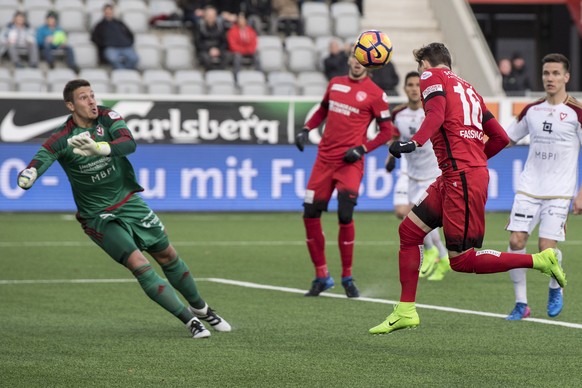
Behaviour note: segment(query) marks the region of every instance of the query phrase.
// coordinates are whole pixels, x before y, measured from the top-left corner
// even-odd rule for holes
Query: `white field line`
[[[45,284],[84,284],[107,283],[135,283],[136,279],[121,279],[70,279],[38,280],[0,280],[0,285]],[[227,279],[215,278],[197,278],[196,281],[205,281],[248,288],[283,292],[299,294],[304,294],[305,290],[301,289],[261,284]],[[417,307],[423,309],[488,317],[505,319],[506,315],[502,314],[440,306],[416,303]],[[582,324],[553,320],[534,318],[527,318],[523,321],[529,322],[566,327],[576,329],[582,329]],[[376,298],[361,297],[350,301],[359,302],[367,302],[394,305],[398,301]],[[346,299],[345,295],[323,292],[320,296],[332,298]]]
[[[172,241],[172,245],[179,247],[200,246],[270,246],[301,246],[305,245],[305,241],[301,240],[289,241],[254,241],[250,240],[244,241],[233,241]],[[0,248],[29,247],[76,247],[93,246],[95,245],[91,240],[85,241],[0,241]],[[391,240],[375,241],[356,241],[355,244],[361,246],[392,246],[400,244],[396,238]],[[494,245],[496,246],[501,245],[507,246],[509,240],[501,241],[485,241],[483,246]],[[561,245],[577,246],[582,245],[582,240],[572,240],[558,243]],[[334,241],[327,241],[326,245],[334,246],[338,243]]]

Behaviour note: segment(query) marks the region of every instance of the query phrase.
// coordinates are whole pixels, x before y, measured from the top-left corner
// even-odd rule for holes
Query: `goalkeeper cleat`
[[[387,317],[385,321],[369,330],[369,334],[387,334],[397,330],[415,328],[420,324],[420,320],[413,303],[405,303],[401,302],[394,307],[394,311]]]
[[[533,263],[533,268],[538,270],[544,274],[551,277],[555,279],[562,288],[566,286],[567,282],[565,273],[559,263],[556,250],[552,248],[548,248],[538,253],[532,255]]]
[[[230,324],[221,317],[212,309],[208,306],[206,313],[201,312],[204,310],[199,310],[195,309],[191,306],[189,306],[189,310],[198,318],[209,323],[214,330],[221,332],[230,332],[231,328]]]
[[[447,272],[451,271],[450,262],[448,258],[448,256],[446,256],[442,258],[435,264],[435,268],[433,272],[427,279],[429,281],[438,281],[442,280]]]
[[[349,298],[358,298],[360,295],[359,291],[354,282],[352,277],[350,276],[342,278],[342,286],[344,287],[346,295]]]
[[[419,272],[419,278],[423,278],[429,276],[435,268],[436,261],[439,253],[437,248],[433,246],[433,247],[427,250],[424,250],[423,254],[422,263]]]
[[[549,317],[555,317],[559,315],[562,310],[563,306],[563,292],[562,288],[549,288],[549,292],[547,308],[547,313]]]
[[[311,288],[303,295],[309,297],[314,296],[318,296],[322,292],[331,288],[335,285],[333,278],[330,275],[325,278],[316,278],[313,280]]]
[[[186,326],[190,331],[194,339],[206,338],[210,336],[211,335],[210,331],[206,329],[202,323],[195,317],[194,316],[186,325]]]
[[[526,303],[522,303],[518,302],[515,306],[511,313],[506,317],[506,320],[515,321],[517,320],[521,320],[530,316],[531,312],[530,308],[529,307]]]

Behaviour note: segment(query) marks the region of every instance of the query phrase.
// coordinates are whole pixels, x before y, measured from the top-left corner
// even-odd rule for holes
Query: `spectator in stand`
[[[519,52],[515,52],[512,57],[512,74],[516,80],[517,90],[522,91],[527,91],[532,89],[531,86],[529,75],[526,69],[526,65],[525,60]]]
[[[241,11],[246,13],[249,25],[253,27],[258,34],[261,34],[266,31],[271,22],[272,9],[271,4],[271,0],[242,0],[241,3]]]
[[[97,23],[92,32],[91,39],[96,45],[100,52],[101,58],[113,67],[113,69],[136,69],[139,59],[138,55],[133,46],[134,42],[134,35],[127,25],[120,20],[114,17],[114,10],[112,4],[105,4],[103,7],[103,19]]]
[[[300,36],[302,33],[302,25],[300,17],[300,9],[296,0],[272,0],[272,8],[276,15],[277,25],[277,31],[283,32],[286,36],[290,36],[293,32]]]
[[[178,6],[183,12],[183,22],[187,25],[189,25],[194,28],[199,24],[199,20],[203,17],[205,7],[213,4],[213,0],[177,0],[176,2]]]
[[[257,55],[257,33],[252,27],[247,24],[247,18],[244,13],[240,13],[236,19],[236,23],[227,31],[227,39],[230,51],[233,55],[233,71],[236,76],[244,63],[248,63],[258,70],[260,70],[260,67]]]
[[[226,30],[230,29],[232,26],[236,24],[238,16],[241,11],[241,0],[218,0],[214,2],[218,12],[219,16],[222,20],[224,24]]]
[[[510,59],[506,58],[499,59],[498,65],[499,71],[502,77],[502,87],[505,92],[509,95],[514,95],[514,92],[519,90],[518,88],[517,81],[512,71],[512,64]]]
[[[226,37],[226,32],[222,21],[217,14],[217,9],[213,6],[207,6],[204,10],[203,18],[199,21],[198,32],[195,36],[196,45],[198,59],[201,66],[207,70],[216,69],[225,69],[229,61],[228,45]]]
[[[392,62],[387,62],[389,63],[382,68],[371,71],[371,77],[372,81],[382,89],[388,95],[392,96],[397,95],[396,87],[399,81],[399,77],[394,66]]]
[[[347,75],[349,70],[348,63],[348,55],[342,46],[340,42],[336,39],[331,39],[329,46],[329,54],[324,60],[324,72],[328,80],[332,80],[330,79],[337,76]]]
[[[76,63],[73,49],[67,44],[67,34],[58,24],[58,14],[52,10],[47,13],[45,24],[38,29],[36,34],[37,42],[42,54],[43,59],[46,60],[50,68],[54,68],[55,57],[54,53],[60,50],[64,53],[67,66],[78,73],[79,69]]]
[[[28,58],[28,63],[30,67],[35,68],[38,66],[39,56],[39,52],[37,43],[35,30],[28,25],[26,18],[25,13],[21,11],[17,11],[14,15],[12,21],[2,31],[0,44],[8,53],[9,58],[13,65],[18,68],[24,67],[21,56],[21,51],[26,51]]]

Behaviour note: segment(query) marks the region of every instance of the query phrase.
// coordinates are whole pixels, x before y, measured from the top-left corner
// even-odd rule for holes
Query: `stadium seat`
[[[86,15],[84,3],[80,0],[55,0],[54,9],[58,10],[59,25],[68,33],[73,32],[80,32],[87,31]]]
[[[323,96],[326,90],[328,82],[324,75],[320,72],[314,71],[300,72],[297,77],[297,83],[300,89],[302,95],[317,96]]]
[[[57,68],[48,70],[46,76],[46,80],[48,87],[48,92],[62,93],[63,90],[66,83],[73,79],[78,78],[74,71],[68,68]]]
[[[257,49],[262,70],[266,72],[281,70],[284,66],[284,51],[281,39],[277,36],[266,35],[262,35],[258,37]]]
[[[207,93],[213,95],[232,95],[237,94],[236,85],[233,73],[228,70],[210,70],[206,72],[205,78]]]
[[[141,9],[124,9],[123,12],[120,12],[120,18],[128,27],[133,33],[137,33],[146,32],[149,30],[149,14],[146,8]],[[125,2],[121,2],[122,5]]]
[[[187,70],[193,69],[195,62],[193,53],[194,51],[194,46],[192,43],[190,38],[183,34],[173,33],[171,34],[164,34],[161,38],[161,45],[165,52],[163,63],[163,67],[170,71]]]
[[[82,68],[79,74],[79,78],[84,79],[90,82],[93,89],[95,93],[111,93],[111,88],[109,76],[107,72],[104,68]]]
[[[0,67],[0,91],[4,92],[5,91],[13,91],[14,87],[13,78],[11,73],[8,69]]]
[[[357,37],[361,31],[360,30],[360,18],[359,14],[357,15],[340,15],[334,19],[334,23],[333,34],[339,37],[344,38],[355,36]]]
[[[272,71],[267,76],[267,81],[269,86],[271,90],[271,95],[289,96],[297,95],[296,78],[293,73],[284,71]]]
[[[25,10],[28,24],[33,28],[37,29],[45,23],[46,17],[48,11],[53,9],[53,5],[51,0],[24,0],[22,7],[23,10]]]
[[[309,2],[303,2],[301,8],[301,17],[303,18],[308,17],[314,15],[330,16],[330,10],[328,5],[324,2],[311,1]]]
[[[315,15],[303,18],[303,27],[305,35],[311,37],[316,37],[329,35],[331,32],[331,20],[329,16]]]
[[[153,27],[160,28],[180,28],[182,25],[182,10],[177,5],[175,0],[155,0],[149,2],[149,17]],[[179,17],[175,19],[170,19],[167,17],[173,15]]]
[[[19,4],[14,0],[0,0],[0,26],[3,27],[10,23],[15,13],[19,8]]]
[[[339,2],[335,2],[330,5],[330,13],[334,19],[342,15],[349,15],[356,16],[360,17],[360,14],[356,4],[352,2],[341,1]]]
[[[262,71],[252,70],[241,70],[237,75],[237,81],[240,91],[242,95],[264,95],[268,94],[268,89],[265,75]]]
[[[160,69],[150,69],[144,71],[142,75],[143,83],[145,86],[147,93],[152,94],[172,94],[174,91],[174,80],[172,74],[166,70]]]
[[[16,90],[23,92],[44,92],[46,89],[46,85],[45,78],[43,73],[40,69],[32,68],[23,68],[19,69],[15,69],[13,73],[13,77],[16,84]]]
[[[69,45],[73,46],[74,45],[80,43],[86,44],[87,43],[91,43],[91,39],[90,34],[89,32],[70,32],[72,33],[68,33],[67,40]]]
[[[137,70],[127,69],[116,69],[111,71],[110,81],[113,87],[114,92],[116,93],[139,94],[143,92],[143,87],[141,74]]]
[[[183,94],[202,95],[206,93],[206,90],[204,78],[202,72],[198,70],[179,70],[174,73],[174,78],[178,93]]]
[[[90,42],[83,43],[79,42],[71,45],[75,53],[75,57],[78,68],[91,68],[99,66],[98,52],[94,44]]]
[[[316,59],[315,46],[313,41],[311,38],[304,36],[290,36],[285,38],[285,49],[287,53],[287,61],[289,70],[297,73],[304,71],[316,71]]]

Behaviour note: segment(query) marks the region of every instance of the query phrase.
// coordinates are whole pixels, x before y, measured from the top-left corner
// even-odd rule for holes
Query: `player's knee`
[[[427,233],[418,226],[407,216],[400,224],[399,228],[399,232],[400,240],[401,245],[422,245],[425,237]]]
[[[304,207],[303,218],[320,218],[322,213],[322,210],[318,208],[319,207],[314,204],[310,204],[304,203]]]
[[[517,232],[512,232],[510,236],[509,242],[509,246],[511,250],[515,251],[524,249],[527,242],[527,233]]]
[[[356,205],[356,197],[354,194],[344,193],[338,193],[338,220],[340,224],[348,224],[352,223],[354,208]]]
[[[453,270],[457,272],[473,273],[477,271],[475,271],[475,261],[476,255],[474,250],[470,249],[459,255],[453,258],[450,258],[450,265]]]

